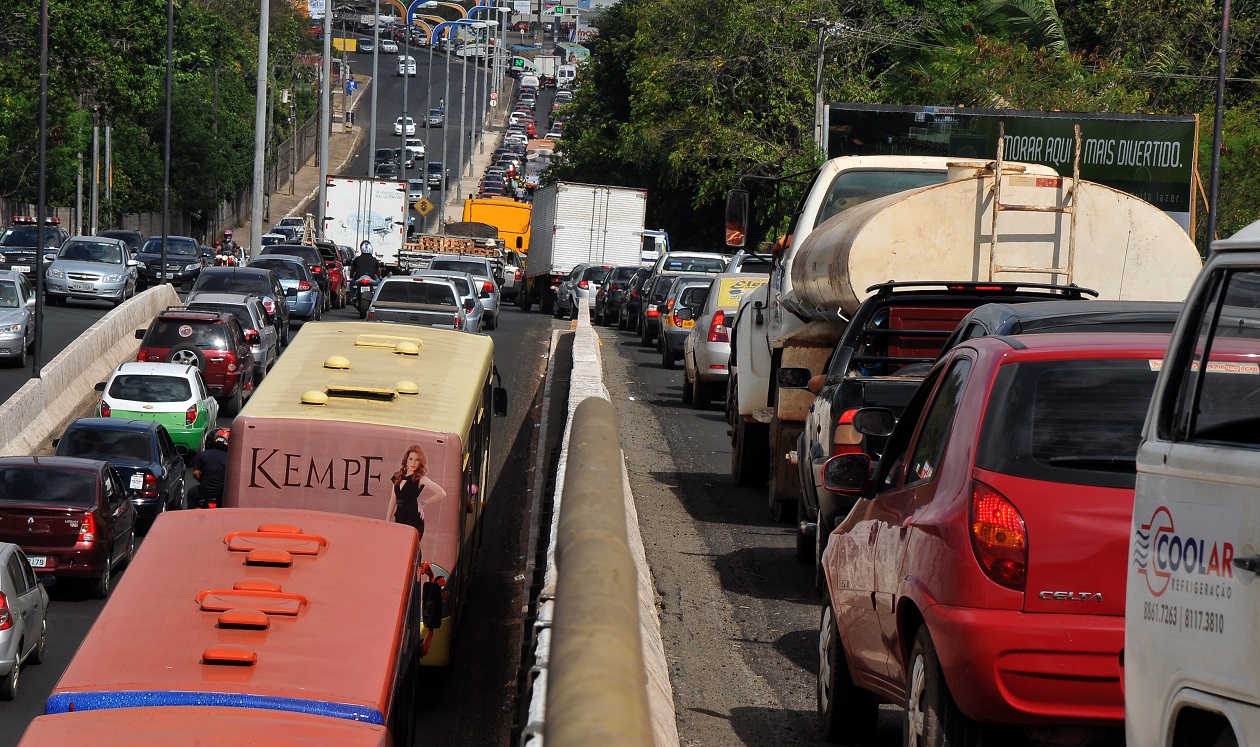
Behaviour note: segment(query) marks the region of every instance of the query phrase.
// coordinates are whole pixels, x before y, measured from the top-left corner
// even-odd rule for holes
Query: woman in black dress
[[[394,521],[416,527],[422,540],[424,532],[424,509],[429,504],[440,500],[446,496],[445,490],[427,476],[427,457],[419,444],[413,444],[406,450],[401,463],[401,467],[392,477],[395,502]]]

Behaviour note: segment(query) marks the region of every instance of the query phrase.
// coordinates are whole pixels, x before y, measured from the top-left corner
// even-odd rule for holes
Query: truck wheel
[[[785,429],[781,421],[777,430],[772,428],[770,432],[769,475],[768,503],[772,517],[778,522],[790,521],[795,515],[795,503],[800,499],[801,489],[798,468],[788,463],[786,456],[789,450],[795,449],[798,431]]]
[[[522,311],[527,313],[531,310],[532,304],[532,300],[527,292],[522,292],[518,297],[517,302],[518,308]]]
[[[737,419],[734,425],[734,442],[732,450],[732,458],[731,471],[736,483],[741,486],[757,486],[765,484],[768,478],[769,464],[768,428],[765,424]]]

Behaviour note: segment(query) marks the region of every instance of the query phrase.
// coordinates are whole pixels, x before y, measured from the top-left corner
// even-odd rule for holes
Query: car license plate
[[[28,273],[31,271],[30,266],[20,265],[11,265],[10,269],[15,272]]]
[[[689,329],[693,328],[695,324],[694,320],[682,320],[682,329]]]
[[[70,283],[70,290],[75,291],[94,291],[93,285],[89,284],[81,283]]]
[[[131,476],[129,484],[129,488],[137,490],[143,488],[144,482],[144,476],[140,473],[136,473]]]
[[[28,560],[31,567],[36,568],[42,568],[46,567],[46,557],[42,556],[28,556]]]

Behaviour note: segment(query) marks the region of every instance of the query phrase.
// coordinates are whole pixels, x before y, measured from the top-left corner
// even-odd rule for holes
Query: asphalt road
[[[57,307],[44,306],[43,345],[40,356],[40,365],[45,364],[77,337],[84,330],[102,317],[113,308],[111,304],[104,302],[71,300],[66,305]],[[25,368],[8,367],[0,368],[0,402],[5,401],[30,379],[31,368],[29,359]]]
[[[491,490],[482,545],[475,560],[473,581],[455,650],[455,664],[445,673],[426,671],[418,717],[425,744],[508,745],[512,720],[524,587],[515,577],[524,571],[527,495],[526,470],[531,466],[535,419],[530,410],[542,382],[551,328],[566,324],[538,314],[524,314],[507,305],[502,312],[499,328],[489,335],[495,340],[498,369],[509,394],[509,415],[494,427],[491,466]],[[23,670],[20,693],[14,702],[0,702],[0,747],[16,745],[29,721],[42,713],[44,702],[104,604],[76,585],[64,584],[50,587],[49,637],[46,662]],[[87,304],[54,309],[59,346],[63,346],[109,309]],[[325,319],[357,319],[352,309],[330,311]],[[0,383],[8,387],[19,372],[4,370]]]

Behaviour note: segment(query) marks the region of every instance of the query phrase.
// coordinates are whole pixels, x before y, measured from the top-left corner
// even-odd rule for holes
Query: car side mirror
[[[26,305],[29,306],[34,306],[36,303],[36,298],[33,296],[26,300]]]
[[[258,331],[250,329],[251,330],[246,330],[244,336],[246,341],[251,344],[256,344],[260,342],[260,336]]]
[[[890,409],[877,407],[866,407],[858,410],[853,416],[852,425],[855,430],[865,435],[883,437],[890,435],[896,423],[896,417]]]
[[[126,267],[139,267],[140,265],[139,261],[134,259],[129,259],[126,263]]]
[[[495,416],[506,416],[508,413],[508,398],[506,389],[503,387],[495,387],[493,390],[493,411]]]
[[[475,301],[470,298],[463,301],[463,307],[466,312],[471,312],[475,307]]]
[[[137,329],[135,332],[135,338],[139,340],[143,340],[147,330],[143,329]]]
[[[187,446],[181,444],[177,444],[175,448],[177,453],[182,456],[187,456],[190,452]]]
[[[807,389],[809,382],[813,375],[808,368],[798,367],[784,367],[779,369],[776,375],[776,382],[778,387],[782,389]]]
[[[97,382],[94,386],[95,391],[99,392],[103,392],[105,390],[107,382],[101,381],[102,382]]]
[[[824,463],[822,476],[824,488],[833,493],[855,495],[864,491],[870,482],[871,462],[869,455],[859,453],[837,455]]]

